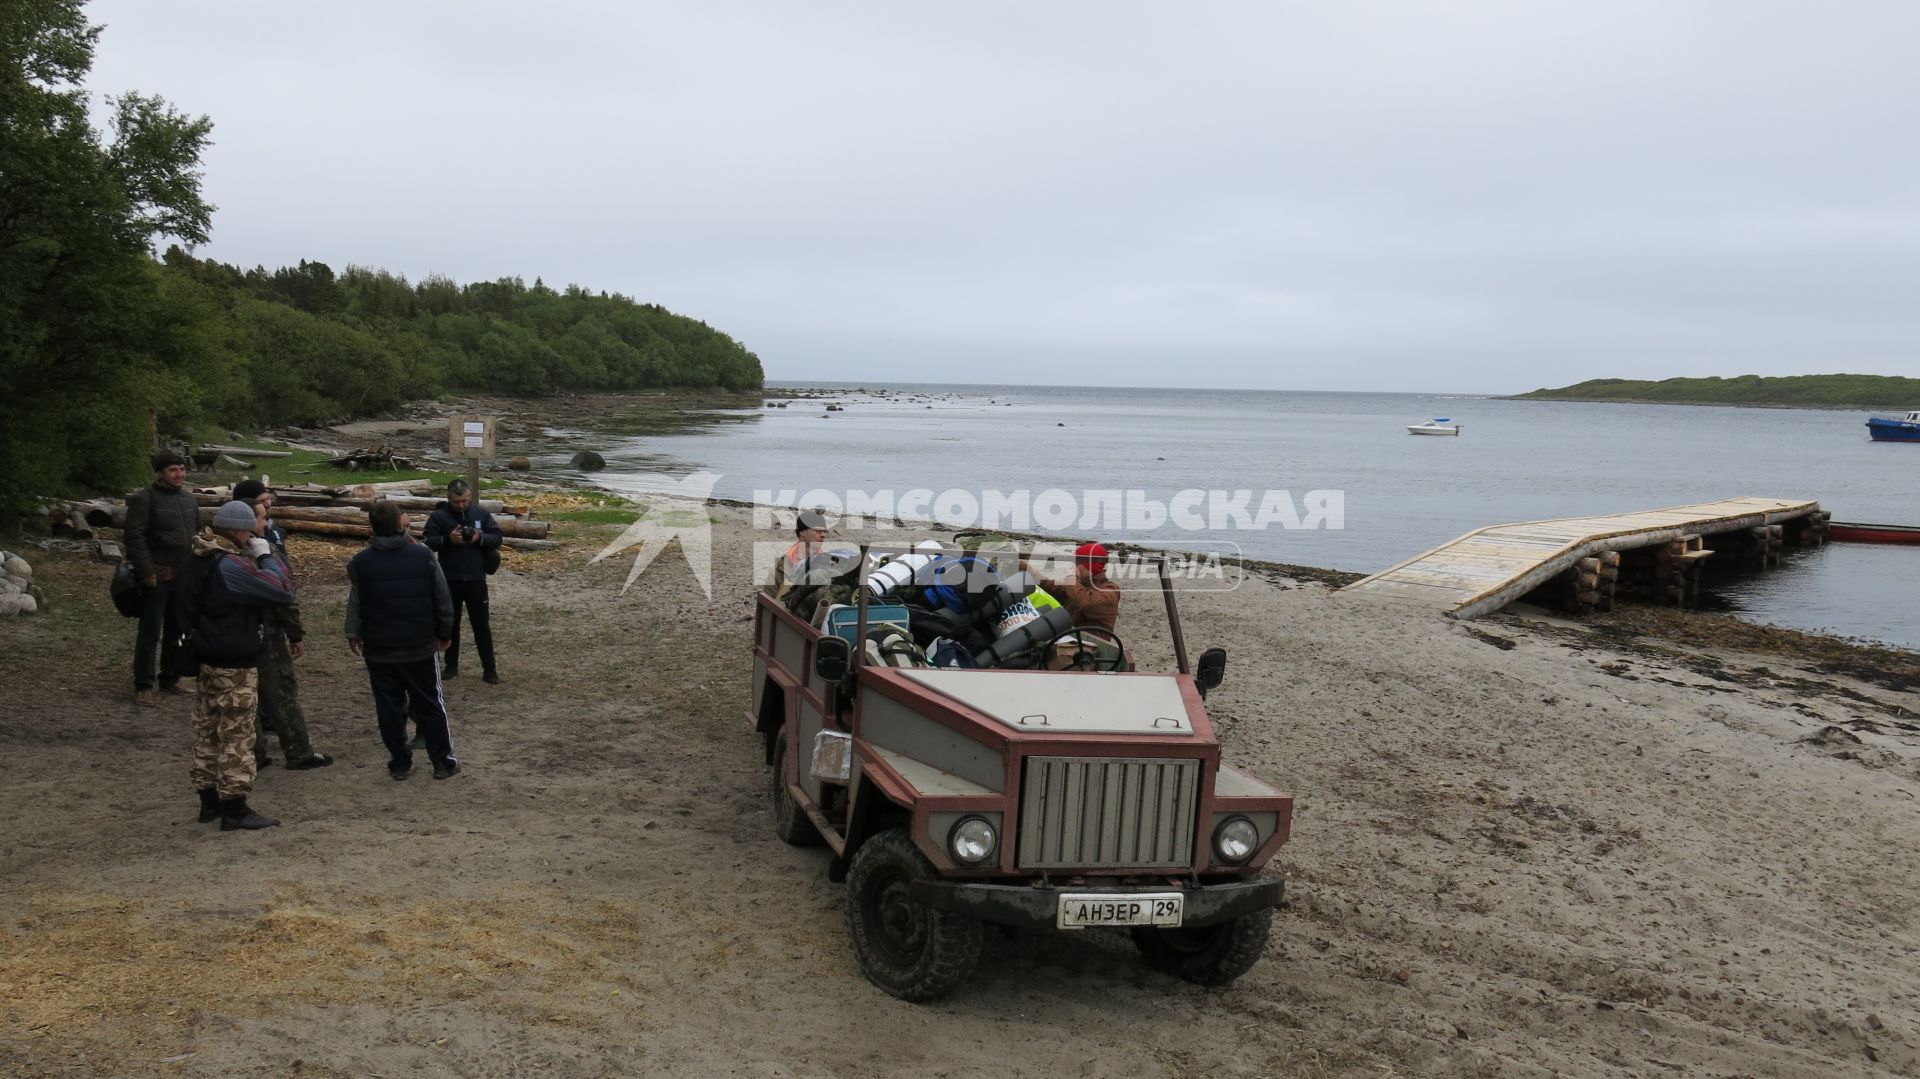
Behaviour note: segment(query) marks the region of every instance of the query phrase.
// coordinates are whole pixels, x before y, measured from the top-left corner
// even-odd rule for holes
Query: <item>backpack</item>
[[[115,609],[125,617],[136,618],[141,615],[143,604],[142,588],[131,561],[124,558],[116,568],[109,582],[109,594]]]
[[[930,607],[957,612],[971,612],[983,607],[991,585],[998,584],[998,575],[990,563],[983,559],[968,555],[941,557],[915,573],[915,583],[921,587],[923,596]]]
[[[206,600],[217,589],[224,591],[226,586],[220,579],[222,561],[230,555],[223,551],[208,557],[192,556],[181,587],[175,594],[170,631],[176,633],[173,674],[179,677],[196,677],[202,662],[212,666],[254,666],[265,649],[264,612],[258,607],[236,604],[221,612],[217,620],[209,616]]]

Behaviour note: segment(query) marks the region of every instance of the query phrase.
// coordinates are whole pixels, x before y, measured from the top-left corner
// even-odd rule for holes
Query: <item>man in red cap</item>
[[[1105,575],[1109,552],[1098,542],[1089,542],[1076,548],[1074,555],[1074,578],[1070,583],[1039,578],[1040,586],[1072,615],[1074,625],[1100,627],[1112,632],[1115,628],[1120,602],[1120,588]],[[1028,569],[1024,556],[1020,562],[1022,569]]]

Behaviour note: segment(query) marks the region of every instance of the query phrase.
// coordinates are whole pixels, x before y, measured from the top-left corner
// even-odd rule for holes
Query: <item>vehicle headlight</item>
[[[955,860],[963,865],[974,866],[985,862],[994,854],[997,838],[994,827],[985,818],[975,816],[962,819],[953,826],[948,837],[948,848]]]
[[[1222,862],[1230,864],[1241,864],[1251,858],[1259,844],[1259,834],[1255,825],[1244,816],[1233,816],[1222,822],[1214,831],[1213,844],[1215,853]]]

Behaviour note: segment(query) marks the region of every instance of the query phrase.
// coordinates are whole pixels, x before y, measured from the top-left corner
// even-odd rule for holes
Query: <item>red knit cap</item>
[[[1109,553],[1105,547],[1096,542],[1089,542],[1078,547],[1075,551],[1076,565],[1084,565],[1096,572],[1104,572],[1107,564]]]

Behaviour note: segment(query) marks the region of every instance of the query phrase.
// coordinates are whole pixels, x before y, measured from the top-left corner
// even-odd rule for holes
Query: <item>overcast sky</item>
[[[156,93],[215,122],[205,187],[219,209],[206,255],[245,266],[313,260],[472,280],[511,276],[622,292],[710,322],[758,353],[770,378],[1509,392],[1597,377],[1852,371],[1920,375],[1920,3],[1770,0],[1129,3],[903,3],[416,0],[95,0],[88,14],[106,27],[90,89]]]

